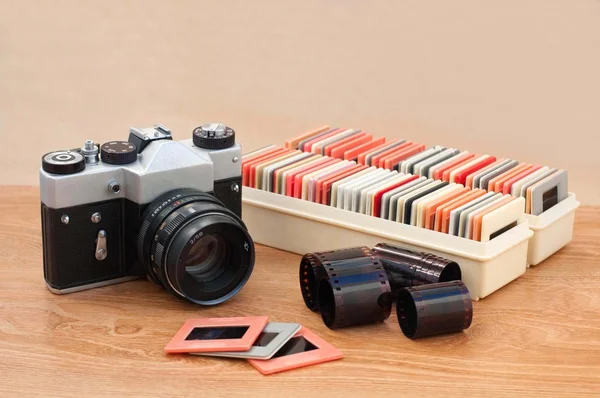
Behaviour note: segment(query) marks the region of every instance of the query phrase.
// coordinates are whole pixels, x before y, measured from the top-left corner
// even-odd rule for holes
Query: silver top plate
[[[220,150],[207,150],[194,146],[192,139],[179,141],[161,140],[152,142],[138,157],[136,162],[124,165],[112,165],[101,162],[87,165],[84,171],[76,174],[64,175],[49,174],[40,168],[40,193],[41,201],[50,208],[62,208],[119,198],[126,198],[136,203],[147,204],[163,193],[180,188],[193,188],[205,192],[212,191],[215,181],[241,176],[241,162],[234,162],[233,158],[241,158],[241,148],[239,144]],[[117,182],[121,188],[118,194],[108,189],[109,184]]]

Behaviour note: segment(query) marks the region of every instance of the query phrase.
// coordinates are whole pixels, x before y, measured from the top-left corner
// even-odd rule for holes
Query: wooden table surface
[[[255,271],[247,286],[233,300],[216,307],[202,307],[176,299],[148,281],[142,280],[61,296],[54,295],[46,289],[43,278],[38,189],[30,187],[0,187],[0,396],[64,395],[85,396],[113,394],[119,395],[231,396],[241,394],[280,397],[297,395],[332,396],[501,395],[567,395],[600,394],[600,208],[582,207],[578,210],[574,242],[517,280],[474,305],[473,325],[463,333],[412,341],[402,335],[394,314],[383,324],[332,331],[324,326],[319,316],[305,308],[298,286],[297,277],[298,256],[265,247],[257,247]],[[345,355],[343,360],[265,377],[243,360],[163,354],[163,347],[188,318],[264,315],[274,321],[301,323],[340,349]]]

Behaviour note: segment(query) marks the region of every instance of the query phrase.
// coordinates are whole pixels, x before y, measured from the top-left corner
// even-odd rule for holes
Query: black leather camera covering
[[[220,180],[214,182],[214,196],[218,199],[230,210],[235,213],[238,217],[242,218],[242,177],[240,176],[235,178]],[[232,191],[232,184],[237,184],[238,188],[238,192]]]
[[[148,204],[138,204],[126,199],[119,198],[112,200],[59,209],[53,209],[41,204],[41,218],[42,222],[44,277],[52,289],[62,290],[129,276],[146,276],[145,268],[138,258],[136,242],[141,224],[141,216]],[[241,176],[231,179],[216,181],[214,185],[214,192],[210,192],[235,214],[241,217]],[[108,256],[103,260],[97,260],[95,256],[96,242],[99,230],[104,230],[107,235]],[[101,214],[101,220],[98,224],[91,221],[91,216],[97,212]],[[69,223],[65,224],[60,221],[63,215],[69,216]],[[232,184],[238,184],[238,192],[232,189]]]
[[[124,198],[61,209],[52,209],[42,204],[42,224],[44,267],[44,275],[48,284],[54,289],[67,289],[127,276],[144,276],[141,266],[136,266],[135,251],[126,250],[129,245],[125,244],[131,236],[137,234],[137,226],[142,207]],[[107,246],[107,257],[101,261],[96,259],[95,255],[98,233],[101,229],[106,232]],[[95,212],[101,213],[101,221],[94,224],[90,219]],[[65,224],[60,221],[63,215],[69,216],[69,223]]]

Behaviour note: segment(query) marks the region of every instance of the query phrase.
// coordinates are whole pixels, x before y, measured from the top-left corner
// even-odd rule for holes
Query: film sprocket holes
[[[468,328],[472,322],[473,312],[472,301],[468,290],[462,281],[449,281],[399,289],[396,307],[398,321],[402,331],[407,338],[414,339],[448,333],[459,332]]]
[[[332,329],[371,323],[383,322],[390,316],[392,304],[391,288],[385,271],[380,261],[373,257],[371,251],[366,247],[355,247],[346,249],[324,252],[309,253],[302,257],[300,268],[300,286],[305,303],[309,309],[320,312],[325,325]]]
[[[174,141],[168,128],[158,125],[151,128],[131,128],[128,141],[112,141],[99,145],[89,140],[81,148],[51,152],[43,156],[40,174],[40,184],[44,274],[48,288],[54,293],[63,294],[108,285],[146,276],[177,297],[205,305],[218,304],[235,295],[246,283],[252,272],[254,264],[254,245],[241,218],[241,146],[234,142],[234,130],[217,122],[196,128],[188,140]]]
[[[461,280],[462,276],[460,266],[455,262],[429,253],[412,251],[388,244],[384,243],[378,243],[372,250],[372,255],[379,259],[387,273],[394,296],[396,296],[399,290],[405,287],[410,287],[434,283]]]
[[[410,338],[416,338],[459,331],[470,327],[472,316],[472,307],[470,295],[465,285],[460,281],[462,274],[458,263],[429,253],[411,251],[385,243],[379,243],[372,249],[362,246],[324,252],[307,253],[302,258],[299,269],[300,287],[306,306],[313,311],[319,311],[326,326],[332,329],[386,321],[390,315],[393,299],[397,302],[398,321],[404,334]]]

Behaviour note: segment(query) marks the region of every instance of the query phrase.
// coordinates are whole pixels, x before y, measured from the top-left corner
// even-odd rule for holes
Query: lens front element
[[[225,269],[225,257],[230,249],[224,238],[219,235],[204,235],[192,245],[187,260],[183,263],[186,268],[186,272],[200,282],[205,281],[209,281],[220,275]]]

